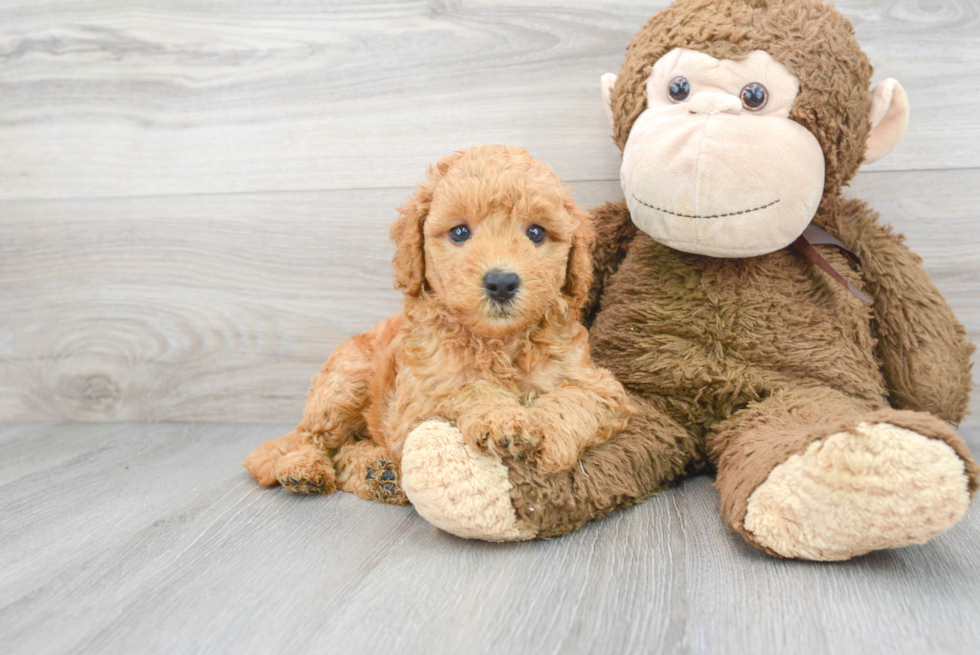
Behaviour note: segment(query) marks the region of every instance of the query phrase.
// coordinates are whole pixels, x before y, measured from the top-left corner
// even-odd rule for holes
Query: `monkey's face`
[[[820,203],[824,182],[824,159],[819,142],[808,130],[788,118],[799,89],[798,79],[765,51],[753,51],[745,60],[719,60],[705,54],[678,47],[657,61],[646,83],[647,107],[633,125],[623,152],[621,183],[634,223],[657,241],[681,251],[717,257],[748,257],[772,252],[793,243],[812,219]]]

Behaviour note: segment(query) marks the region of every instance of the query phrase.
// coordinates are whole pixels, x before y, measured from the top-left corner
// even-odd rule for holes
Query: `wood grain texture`
[[[10,653],[562,653],[972,654],[980,651],[980,509],[930,544],[829,565],[779,561],[745,546],[718,518],[718,495],[703,476],[561,539],[512,546],[468,542],[440,533],[407,508],[378,505],[347,496],[300,498],[256,487],[239,463],[256,444],[287,431],[300,414],[309,379],[336,344],[400,308],[391,280],[388,226],[427,166],[454,149],[486,142],[520,144],[556,168],[584,207],[619,198],[618,163],[598,95],[598,76],[618,69],[628,39],[665,0],[426,1],[298,0],[138,3],[116,0],[0,0],[0,420],[142,421],[138,423],[0,423],[0,640]],[[909,131],[896,150],[855,179],[850,194],[868,200],[908,239],[976,342],[980,342],[980,119],[980,11],[972,0],[838,0],[876,68],[875,80],[898,77],[913,105]],[[980,403],[974,395],[973,414],[960,428],[975,453],[980,453]]]
[[[618,67],[625,42],[659,2],[561,3],[300,2],[167,3],[166,7],[135,7],[105,0],[86,2],[0,2],[0,262],[0,420],[292,420],[299,413],[309,378],[338,343],[398,309],[401,300],[391,287],[387,227],[425,167],[454,148],[492,140],[523,144],[574,184],[579,202],[586,207],[621,196],[616,180],[618,164],[595,88],[600,73]],[[895,75],[933,108],[915,116],[900,148],[855,181],[855,194],[868,199],[909,238],[977,341],[980,330],[980,255],[974,255],[980,180],[971,107],[978,90],[968,86],[950,95],[951,81],[978,66],[976,9],[967,2],[841,2],[881,75]],[[951,171],[879,171],[884,166],[921,169],[944,165]]]
[[[310,378],[337,343],[399,309],[400,295],[393,290],[387,230],[405,191],[358,193],[240,195],[149,199],[5,203],[0,221],[5,237],[0,244],[0,309],[5,317],[0,344],[0,415],[49,415],[63,418],[164,420],[220,418],[284,419],[297,413]],[[270,408],[286,400],[271,416]]]
[[[975,504],[961,523],[927,545],[878,553],[838,565],[776,560],[750,548],[724,527],[710,478],[696,477],[640,506],[616,513],[565,538],[524,544],[498,545],[460,540],[435,530],[408,507],[382,506],[347,495],[300,497],[256,487],[238,461],[257,443],[286,429],[287,425],[25,424],[0,426],[0,626],[6,652],[55,653],[473,653],[555,654],[686,653],[874,654],[975,653],[980,646],[977,614],[980,610],[980,509]]]
[[[118,0],[3,0],[0,13],[0,198],[84,197],[401,187],[412,185],[424,167],[450,151],[484,142],[520,144],[545,161],[562,162],[568,180],[616,180],[619,162],[602,109],[598,87],[599,75],[619,69],[627,40],[664,1],[512,2],[244,0],[224,3],[173,2],[136,5]],[[980,89],[966,81],[980,79],[980,15],[972,0],[843,0],[836,5],[854,22],[858,37],[877,68],[876,78],[897,77],[907,90],[914,114],[905,141],[874,170],[906,170],[980,167],[980,125],[975,108],[980,101]]]
[[[387,228],[412,189],[103,199],[0,201],[0,402],[0,420],[289,421],[299,418],[309,380],[336,345],[400,308],[400,295],[392,288]],[[861,174],[850,192],[869,201],[907,238],[976,341],[980,343],[980,258],[976,228],[980,218],[980,170],[942,172],[893,172]],[[574,183],[576,199],[586,207],[622,197],[618,182]]]

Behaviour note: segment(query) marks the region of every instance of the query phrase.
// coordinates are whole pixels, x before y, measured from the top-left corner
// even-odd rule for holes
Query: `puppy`
[[[541,471],[554,473],[571,468],[585,448],[603,442],[624,427],[630,413],[628,395],[610,373],[591,362],[586,330],[577,320],[591,283],[591,245],[595,235],[590,219],[573,204],[568,191],[549,167],[532,159],[522,148],[485,146],[455,153],[433,166],[413,197],[403,206],[390,234],[398,249],[393,260],[397,287],[405,293],[404,312],[378,324],[368,332],[340,345],[313,380],[302,421],[290,435],[262,444],[244,462],[260,485],[281,484],[294,493],[331,493],[336,487],[375,501],[407,503],[398,483],[400,455],[407,435],[426,419],[439,418],[455,423],[470,446],[499,456],[532,458]]]

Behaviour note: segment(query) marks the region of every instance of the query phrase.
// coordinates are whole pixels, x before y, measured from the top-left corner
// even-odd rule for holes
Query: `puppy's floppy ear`
[[[396,247],[392,262],[395,274],[395,287],[410,296],[418,296],[424,287],[425,277],[423,226],[431,201],[430,185],[423,183],[409,200],[399,208],[399,217],[390,229],[390,236]]]
[[[568,259],[566,277],[563,292],[569,299],[570,305],[577,309],[583,307],[587,299],[591,284],[593,271],[592,258],[592,248],[596,235],[591,216],[577,207],[571,199],[566,197],[564,206],[575,226]]]
[[[425,286],[424,238],[423,233],[424,222],[429,212],[433,194],[441,179],[462,153],[458,152],[439,161],[436,165],[429,168],[426,178],[419,186],[411,198],[399,208],[399,217],[390,229],[390,238],[395,242],[396,250],[392,262],[395,274],[395,287],[410,296],[420,296]]]

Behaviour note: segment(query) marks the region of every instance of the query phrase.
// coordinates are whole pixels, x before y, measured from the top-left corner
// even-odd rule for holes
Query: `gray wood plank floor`
[[[389,263],[388,224],[427,166],[453,150],[485,142],[519,144],[555,167],[585,208],[619,197],[618,163],[598,94],[598,76],[618,69],[627,40],[664,0],[429,1],[329,0],[134,3],[121,0],[0,0],[0,642],[10,653],[376,653],[980,653],[980,509],[930,544],[829,565],[779,561],[752,550],[723,528],[710,478],[700,477],[562,539],[513,546],[468,542],[440,533],[409,509],[375,505],[344,494],[305,499],[255,487],[239,462],[254,445],[284,432],[299,416],[309,379],[336,344],[398,309]],[[881,78],[898,77],[908,93],[913,112],[907,135],[892,154],[859,174],[848,193],[871,202],[914,248],[972,336],[980,343],[980,175],[980,8],[975,0],[839,0]],[[961,429],[980,455],[980,418],[972,415]]]
[[[295,497],[280,489],[259,490],[238,462],[253,445],[288,428],[284,425],[200,424],[57,424],[10,424],[0,428],[0,626],[5,652],[18,653],[642,653],[890,653],[975,653],[980,646],[980,507],[975,505],[959,525],[927,545],[873,554],[847,563],[826,565],[773,559],[747,546],[723,526],[710,477],[693,478],[638,507],[614,514],[565,538],[522,544],[498,545],[461,540],[437,531],[408,507],[383,506],[340,493],[327,497]]]

